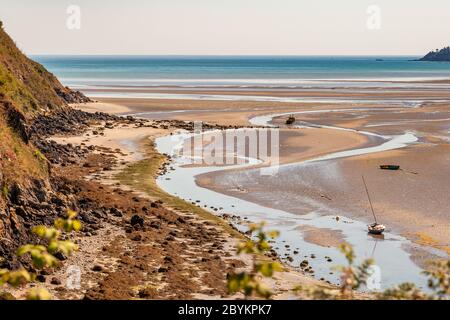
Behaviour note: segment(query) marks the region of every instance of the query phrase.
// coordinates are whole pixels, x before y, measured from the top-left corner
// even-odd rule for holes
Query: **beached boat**
[[[384,225],[376,223],[375,223],[371,225],[368,225],[368,232],[371,234],[379,235],[383,233],[385,231],[386,227]]]
[[[400,166],[398,165],[380,165],[380,169],[387,170],[399,170],[400,168]]]
[[[296,120],[294,116],[291,115],[286,121],[286,124],[289,125],[293,124]]]
[[[362,176],[362,178],[363,182],[370,206],[375,222],[374,224],[368,225],[368,231],[370,234],[379,235],[380,235],[385,231],[386,227],[383,225],[378,223],[370,196],[367,186],[364,176]]]

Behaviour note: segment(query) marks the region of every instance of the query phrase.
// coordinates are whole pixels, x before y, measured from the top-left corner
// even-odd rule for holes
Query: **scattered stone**
[[[142,236],[139,234],[138,234],[132,237],[133,242],[134,241],[141,241],[142,240]]]
[[[123,216],[123,212],[118,209],[114,207],[110,209],[110,213],[114,216],[117,217],[121,217]]]
[[[130,222],[132,226],[141,225],[139,226],[144,226],[144,219],[138,215],[133,215]]]
[[[95,272],[101,272],[103,271],[103,267],[99,265],[96,265],[91,269]]]
[[[40,274],[36,276],[36,280],[42,283],[44,283],[46,280],[46,276],[41,274]]]

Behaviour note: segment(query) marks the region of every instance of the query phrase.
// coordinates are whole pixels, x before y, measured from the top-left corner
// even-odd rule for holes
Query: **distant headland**
[[[446,47],[438,51],[438,49],[430,52],[422,58],[417,61],[443,61],[450,62],[450,47]]]

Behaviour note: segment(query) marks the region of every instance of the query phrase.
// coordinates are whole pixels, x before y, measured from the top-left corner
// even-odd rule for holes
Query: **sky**
[[[444,0],[269,0],[51,0],[0,0],[0,17],[7,31],[26,54],[130,54],[153,55],[423,55],[430,50],[450,45],[450,0]],[[67,13],[68,8],[73,5],[80,9],[80,16],[74,11]]]

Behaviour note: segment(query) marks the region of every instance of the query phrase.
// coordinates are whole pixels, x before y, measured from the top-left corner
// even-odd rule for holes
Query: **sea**
[[[439,83],[419,85],[415,82],[450,79],[450,63],[442,62],[419,62],[417,56],[100,56],[40,55],[31,57],[42,64],[59,78],[63,84],[76,89],[111,87],[117,88],[126,87],[201,87],[278,88],[300,88],[369,87],[374,86],[379,87],[418,86],[445,87],[450,85]]]

